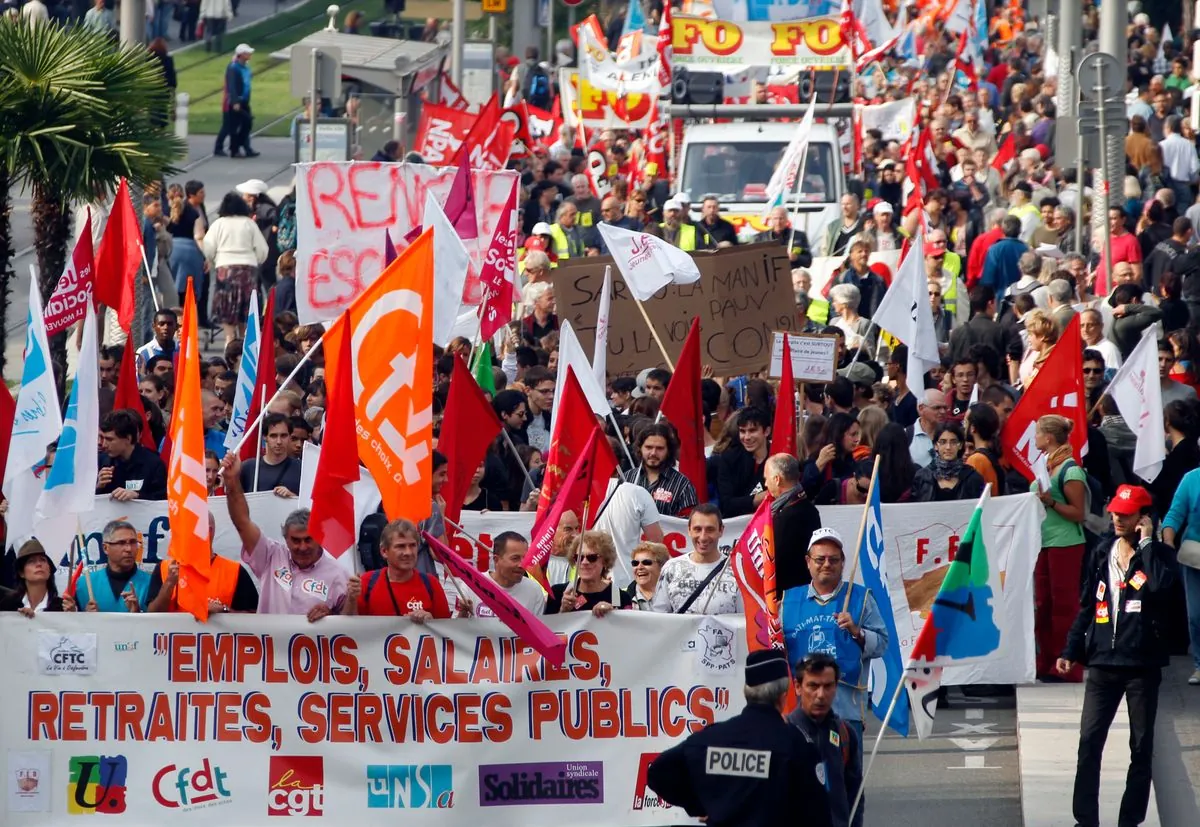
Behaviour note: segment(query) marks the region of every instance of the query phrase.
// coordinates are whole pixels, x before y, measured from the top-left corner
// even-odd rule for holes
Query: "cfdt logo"
[[[186,812],[190,810],[230,803],[231,793],[226,785],[227,774],[218,767],[212,765],[210,759],[205,758],[197,769],[187,766],[181,768],[174,764],[163,767],[155,775],[152,784],[152,792],[155,799],[161,806]]]
[[[271,756],[269,764],[268,816],[300,816],[323,817],[324,796],[323,759],[319,756]]]
[[[368,808],[435,809],[448,809],[454,806],[452,767],[448,765],[368,765],[366,769],[367,775],[367,804]]]
[[[91,755],[71,757],[68,765],[67,808],[68,814],[119,814],[126,811],[128,765],[126,757],[122,755],[109,756]]]

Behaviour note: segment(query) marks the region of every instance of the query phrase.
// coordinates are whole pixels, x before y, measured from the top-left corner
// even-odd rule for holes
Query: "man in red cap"
[[[1167,591],[1179,576],[1174,549],[1154,539],[1154,527],[1149,515],[1154,501],[1144,487],[1121,485],[1108,505],[1114,530],[1094,545],[1085,564],[1079,611],[1056,667],[1065,676],[1078,663],[1088,666],[1073,799],[1073,815],[1078,827],[1099,827],[1100,768],[1104,743],[1122,697],[1126,699],[1129,717],[1131,761],[1117,825],[1140,825],[1145,818],[1150,793],[1154,729],[1162,669],[1168,662],[1168,647],[1161,633],[1166,623]]]

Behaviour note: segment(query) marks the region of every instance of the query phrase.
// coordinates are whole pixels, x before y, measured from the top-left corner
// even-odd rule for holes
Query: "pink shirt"
[[[285,544],[260,533],[260,539],[252,550],[242,549],[241,556],[259,582],[259,598],[258,613],[304,615],[316,605],[327,604],[335,612],[340,610],[346,596],[348,573],[328,552],[324,552],[314,565],[306,569],[296,568]]]

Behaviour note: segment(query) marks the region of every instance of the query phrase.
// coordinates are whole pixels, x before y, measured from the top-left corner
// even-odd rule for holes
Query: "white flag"
[[[1107,389],[1137,440],[1133,461],[1133,472],[1148,482],[1153,482],[1160,472],[1166,455],[1163,405],[1158,363],[1157,326],[1151,326],[1143,332],[1141,340],[1119,369]]]
[[[452,333],[459,315],[465,283],[470,265],[469,255],[460,237],[431,192],[427,192],[422,224],[426,228],[433,227],[434,271],[433,343],[444,348],[448,346],[453,337]]]
[[[810,102],[807,110],[790,142],[784,151],[768,183],[766,191],[767,199],[764,215],[770,212],[773,208],[784,204],[788,195],[796,191],[796,181],[806,155],[814,121],[815,97]]]
[[[1153,68],[1156,73],[1164,73],[1168,71],[1170,67],[1165,54],[1165,44],[1174,39],[1169,24],[1164,25]]]
[[[560,406],[561,398],[566,386],[568,367],[572,369],[593,411],[599,416],[607,416],[611,411],[603,383],[598,383],[591,364],[570,323],[564,320],[560,323],[559,336],[559,355],[551,427],[553,433],[553,417],[557,416]]]
[[[260,324],[257,291],[251,291],[243,347],[229,426],[223,443],[226,449],[234,449],[240,444],[246,425],[256,382],[257,367],[261,341],[261,328]]]
[[[855,111],[860,117],[862,129],[864,133],[872,129],[879,129],[885,141],[895,140],[901,142],[908,139],[912,131],[916,116],[916,97],[911,97],[900,100],[876,105],[854,104]]]
[[[888,332],[908,346],[908,375],[915,382],[929,370],[941,362],[929,299],[924,262],[923,239],[919,233],[914,239],[908,253],[902,261],[895,278],[885,294],[872,319],[878,327]]]
[[[57,439],[62,432],[63,424],[45,327],[40,294],[36,280],[31,278],[25,340],[24,363],[20,390],[18,394],[7,465],[4,475],[4,491],[8,495],[10,481],[21,472],[26,471],[45,459],[47,445]]]
[[[35,533],[53,560],[68,553],[77,524],[68,517],[88,512],[94,509],[98,461],[99,409],[98,343],[95,313],[90,303],[86,312],[77,372],[68,401],[63,431],[58,443],[54,465],[46,476],[45,485],[37,502]]]
[[[611,267],[606,265],[604,282],[598,310],[592,366],[596,380],[602,390],[607,386],[606,366],[606,360],[610,313],[611,309],[611,288],[612,284]]]
[[[604,240],[631,292],[641,301],[649,300],[658,291],[669,284],[689,284],[700,280],[700,271],[690,255],[662,239],[645,233],[631,231],[602,222],[596,226]]]

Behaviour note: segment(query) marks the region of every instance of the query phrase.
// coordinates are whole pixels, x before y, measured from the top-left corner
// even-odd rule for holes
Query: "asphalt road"
[[[885,736],[866,782],[866,827],[925,827],[949,825],[968,827],[1011,827],[1022,824],[1019,769],[1016,734],[1015,696],[966,698],[956,687],[949,690],[950,707],[937,710],[932,736],[924,741],[901,738],[890,732]],[[879,728],[872,717],[865,745],[868,756]]]

